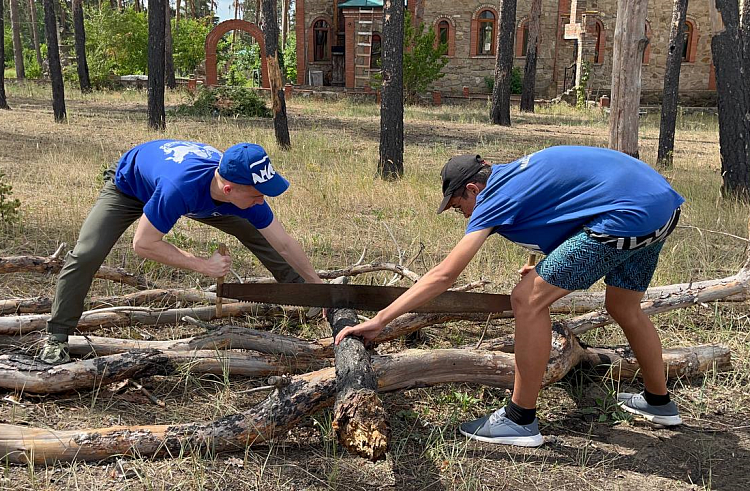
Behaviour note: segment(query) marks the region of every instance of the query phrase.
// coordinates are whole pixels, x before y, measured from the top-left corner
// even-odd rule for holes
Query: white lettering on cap
[[[257,162],[250,164],[250,168],[253,181],[253,184],[264,183],[268,181],[274,177],[276,173],[267,156],[264,157],[264,158]]]

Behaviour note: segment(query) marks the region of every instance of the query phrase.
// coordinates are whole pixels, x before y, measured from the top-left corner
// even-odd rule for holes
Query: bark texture
[[[79,79],[79,84],[81,92],[88,93],[92,91],[89,75],[89,71],[87,62],[85,42],[85,33],[83,9],[83,0],[73,0],[73,14],[75,38],[75,45],[77,64],[77,71]]]
[[[723,30],[715,34],[711,41],[712,54],[715,67],[718,103],[719,137],[723,181],[722,192],[725,196],[735,196],[746,199],[750,198],[750,92],[747,71],[744,67],[743,50],[743,40],[740,34],[739,23],[739,8],[737,0],[715,0],[715,6],[723,22]]]
[[[18,4],[18,0],[9,0],[9,5],[11,26],[15,67],[16,73],[16,78],[20,80],[25,78],[25,69],[22,49],[23,45],[21,39],[21,25],[19,8]]]
[[[60,60],[57,31],[57,24],[53,0],[43,0],[45,16],[45,32],[47,43],[47,55],[52,89],[54,121],[59,122],[65,122],[67,118],[65,102],[63,78]]]
[[[290,149],[291,145],[283,86],[283,79],[278,61],[279,53],[279,33],[277,19],[277,5],[276,0],[262,0],[264,40],[265,44],[267,69],[270,86],[274,124],[274,129],[277,142],[282,149]]]
[[[528,24],[528,34],[522,91],[521,95],[520,110],[526,112],[534,112],[535,81],[538,52],[538,45],[540,28],[541,6],[541,0],[532,0]]]
[[[637,158],[639,153],[638,148],[638,124],[641,89],[641,70],[643,55],[648,39],[645,34],[645,26],[648,2],[647,0],[618,1],[616,25],[614,34],[610,122],[609,123],[609,148],[617,150]]]
[[[164,0],[165,8],[165,68],[166,86],[171,89],[176,89],[176,82],[173,51],[173,40],[171,22],[172,13],[169,0]]]
[[[511,126],[510,109],[510,87],[512,75],[514,48],[516,8],[516,0],[501,0],[499,10],[498,30],[496,48],[496,60],[490,117],[491,123],[503,126]]]
[[[10,108],[8,104],[5,89],[5,81],[4,77],[5,67],[5,35],[0,36],[0,109],[10,110]],[[0,32],[4,33],[4,6],[2,1],[0,0]]]
[[[148,124],[151,129],[158,130],[164,130],[166,125],[165,118],[164,96],[165,90],[165,15],[166,9],[164,3],[168,0],[150,0],[148,11],[148,23],[149,27],[148,44]]]
[[[671,167],[673,158],[675,130],[678,102],[679,82],[683,50],[685,42],[685,21],[688,4],[688,0],[674,0],[671,26],[665,73],[661,112],[660,129],[657,162],[664,167]]]
[[[59,273],[64,263],[64,259],[56,255],[51,256],[12,256],[0,257],[0,274],[23,272],[31,272],[47,274]],[[128,272],[122,268],[114,268],[106,266],[102,266],[96,273],[96,278],[104,279],[125,284],[140,289],[155,288],[154,284],[142,276],[133,274]]]
[[[333,425],[339,441],[344,447],[358,455],[374,461],[384,457],[388,447],[390,431],[386,412],[377,393],[378,381],[369,355],[360,338],[346,337],[335,349],[336,383],[337,389]],[[347,309],[329,309],[328,320],[331,325],[334,339],[343,328],[360,323],[354,310]]]
[[[380,117],[380,137],[378,174],[382,179],[389,180],[399,179],[403,176],[404,168],[404,121],[403,52],[404,28],[404,6],[402,1],[396,0],[384,0],[383,7],[382,66],[382,87]]]

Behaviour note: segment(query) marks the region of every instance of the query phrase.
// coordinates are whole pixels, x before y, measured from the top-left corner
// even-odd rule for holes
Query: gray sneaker
[[[63,342],[51,336],[46,341],[42,351],[39,357],[40,360],[46,363],[54,365],[62,364],[70,362],[69,350],[69,346],[68,342]]]
[[[505,416],[505,408],[501,408],[490,415],[460,425],[459,429],[462,434],[469,438],[484,442],[529,447],[536,447],[542,445],[544,438],[540,433],[538,427],[538,421],[536,418],[531,424],[525,425],[518,425]]]
[[[653,423],[668,426],[674,426],[682,423],[677,407],[671,400],[668,404],[660,406],[653,406],[648,404],[642,392],[638,394],[624,393],[618,393],[617,396],[618,403],[622,409],[630,413],[640,416]]]

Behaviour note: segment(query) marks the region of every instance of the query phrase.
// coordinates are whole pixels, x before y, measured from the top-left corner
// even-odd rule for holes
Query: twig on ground
[[[697,230],[702,236],[704,232],[727,236],[733,238],[746,242],[750,243],[750,239],[732,234],[726,232],[718,231],[707,229],[705,229],[690,225],[677,225],[677,228],[681,228],[692,229]]]
[[[145,395],[150,401],[160,407],[165,408],[166,404],[160,399],[155,396],[138,382],[137,382],[129,378],[129,383],[135,388]]]

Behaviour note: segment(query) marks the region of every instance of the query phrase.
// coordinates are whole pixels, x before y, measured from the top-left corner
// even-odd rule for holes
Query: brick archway
[[[216,51],[217,45],[222,36],[228,32],[234,30],[240,30],[248,33],[255,38],[259,45],[261,57],[261,83],[262,87],[266,88],[270,87],[267,71],[264,41],[262,31],[257,25],[244,20],[234,19],[221,22],[206,36],[205,47],[206,58],[205,62],[206,72],[206,86],[214,86],[218,84],[217,67],[217,56]]]

